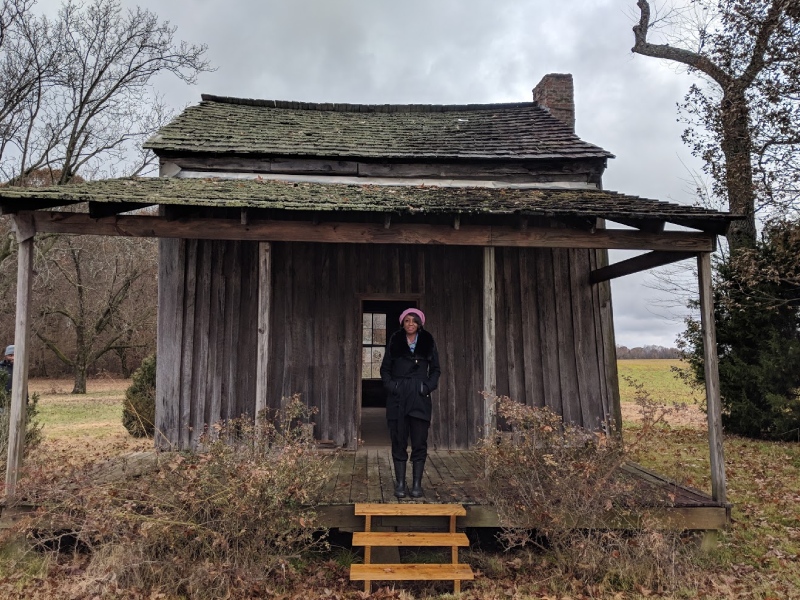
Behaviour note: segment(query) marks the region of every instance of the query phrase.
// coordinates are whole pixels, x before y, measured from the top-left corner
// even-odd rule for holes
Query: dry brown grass
[[[687,427],[703,431],[707,431],[707,416],[699,406],[695,405],[688,405],[679,410],[664,416],[664,422],[669,425],[675,427]],[[641,411],[638,406],[632,403],[621,403],[623,422],[637,424],[642,423],[642,416]]]
[[[74,384],[73,379],[61,378],[55,379],[35,378],[29,381],[29,393],[38,392],[43,395],[69,395],[76,399],[80,399],[83,395],[71,395]],[[124,390],[130,385],[130,380],[121,378],[102,377],[87,380],[87,394],[106,393],[110,392],[115,395],[118,394],[124,394]]]
[[[29,383],[29,393],[39,392],[40,396],[39,407],[41,420],[44,424],[43,440],[40,446],[31,453],[30,460],[32,464],[51,461],[55,456],[59,464],[75,465],[153,448],[152,440],[132,438],[121,424],[122,402],[125,390],[130,384],[130,380],[117,378],[98,378],[87,381],[87,395],[71,395],[73,383],[72,379],[32,379]]]
[[[725,447],[729,497],[733,504],[733,526],[722,534],[719,545],[705,560],[697,580],[670,594],[648,589],[621,593],[585,586],[559,578],[545,556],[535,553],[500,554],[464,551],[464,557],[479,573],[476,581],[465,584],[461,600],[567,598],[634,600],[653,598],[787,599],[800,597],[800,444],[759,442],[726,436]],[[33,380],[30,390],[42,392],[53,416],[69,417],[74,426],[47,421],[44,445],[37,455],[56,469],[67,463],[90,460],[93,455],[123,454],[151,442],[132,440],[106,411],[124,394],[125,380],[90,380],[88,398],[71,396],[71,380]],[[12,561],[0,556],[0,598],[32,600],[113,598],[143,600],[151,596],[108,579],[101,590],[86,583],[87,556],[67,555],[55,562],[45,558]],[[676,476],[701,489],[710,489],[705,414],[694,404],[666,418],[671,427],[657,430],[633,459],[664,474]],[[263,597],[274,599],[303,599],[330,598],[364,600],[359,586],[347,580],[348,561],[359,560],[351,551],[345,550],[297,565],[297,571],[279,574]],[[410,582],[374,591],[373,598],[389,599],[438,598],[450,600],[448,584],[426,584]],[[674,396],[684,396],[684,391],[674,387],[667,360],[644,365],[663,389],[676,389]],[[627,436],[636,435],[640,418],[633,402],[622,402]],[[636,367],[632,361],[621,361],[620,373],[626,365]],[[654,368],[663,365],[660,375]],[[3,567],[13,563],[12,570]]]

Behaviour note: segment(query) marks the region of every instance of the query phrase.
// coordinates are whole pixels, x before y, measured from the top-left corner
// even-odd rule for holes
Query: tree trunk
[[[751,157],[751,139],[749,110],[744,90],[735,88],[726,90],[720,108],[722,131],[721,148],[726,158],[726,179],[730,212],[746,217],[741,220],[733,221],[726,236],[731,252],[744,248],[751,248],[755,246],[756,238],[756,231],[754,210],[755,198]]]
[[[123,378],[127,379],[131,378],[132,374],[132,368],[128,365],[127,356],[127,348],[121,348],[114,350],[119,358],[120,368]]]
[[[86,394],[87,369],[84,367],[80,367],[76,366],[74,372],[74,386],[71,394]]]
[[[668,44],[652,44],[646,40],[651,23],[651,9],[648,0],[637,0],[640,11],[640,20],[633,28],[635,44],[631,51],[647,56],[678,62],[705,74],[723,90],[723,97],[719,107],[719,123],[712,117],[703,117],[703,124],[718,137],[721,149],[725,157],[725,182],[715,181],[720,185],[724,185],[727,195],[729,211],[745,218],[733,222],[728,230],[727,238],[731,251],[755,246],[756,237],[755,216],[755,197],[752,164],[752,140],[750,126],[750,109],[746,95],[748,89],[753,83],[767,53],[767,43],[779,20],[779,7],[774,3],[765,21],[760,25],[763,29],[759,35],[762,41],[753,48],[753,55],[749,57],[751,66],[755,65],[752,73],[739,77],[725,61],[711,51],[696,52]]]

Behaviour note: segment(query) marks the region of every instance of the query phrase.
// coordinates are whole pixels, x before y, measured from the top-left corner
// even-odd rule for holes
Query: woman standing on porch
[[[410,495],[416,499],[424,494],[421,484],[427,453],[427,438],[432,412],[430,393],[436,389],[441,372],[437,348],[433,336],[424,329],[425,317],[423,312],[415,308],[408,308],[400,316],[401,329],[394,333],[389,340],[380,370],[382,381],[387,393],[386,414],[391,437],[393,459],[395,471],[395,496],[402,499],[407,495],[406,478],[406,467],[408,459],[407,440],[411,439],[412,485]]]

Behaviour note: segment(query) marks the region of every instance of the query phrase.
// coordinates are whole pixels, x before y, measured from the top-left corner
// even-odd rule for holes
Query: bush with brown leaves
[[[484,489],[491,503],[496,507],[502,525],[501,540],[508,548],[536,545],[563,574],[589,584],[604,583],[618,589],[630,589],[638,585],[654,588],[673,587],[690,565],[688,545],[680,532],[663,527],[658,517],[671,503],[669,495],[642,485],[625,470],[626,456],[620,437],[611,428],[607,434],[564,423],[561,417],[547,408],[531,407],[501,396],[496,403],[496,412],[509,429],[483,440],[480,451],[485,461]],[[644,416],[650,424],[659,418],[652,410]],[[641,435],[647,436],[647,422]]]
[[[96,584],[106,582],[126,588],[193,598],[245,597],[264,587],[274,573],[290,569],[292,561],[326,545],[313,507],[326,480],[330,456],[316,451],[304,425],[311,413],[295,395],[275,418],[244,419],[218,425],[208,430],[197,452],[162,454],[155,469],[136,478],[99,483],[98,469],[84,469],[65,480],[50,476],[39,482],[47,485],[28,484],[27,499],[42,507],[34,519],[24,525],[29,536],[41,547],[65,547],[65,542],[92,553],[86,576]]]

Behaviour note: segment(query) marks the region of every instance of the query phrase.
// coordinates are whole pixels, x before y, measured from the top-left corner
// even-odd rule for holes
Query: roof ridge
[[[345,112],[386,113],[414,113],[437,112],[449,112],[469,110],[490,110],[524,108],[536,108],[545,111],[538,102],[523,102],[476,104],[363,104],[341,103],[320,103],[278,100],[255,99],[213,95],[214,94],[201,94],[202,101],[251,106],[255,106],[288,109]]]

